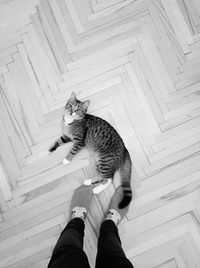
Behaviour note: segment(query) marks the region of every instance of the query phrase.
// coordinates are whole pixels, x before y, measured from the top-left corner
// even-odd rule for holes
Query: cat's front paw
[[[92,179],[88,179],[84,181],[84,185],[86,186],[90,186],[92,183]]]
[[[65,158],[66,159],[63,159],[62,163],[64,164],[62,165],[67,165],[71,162]]]
[[[54,152],[57,148],[58,147],[57,143],[55,144],[48,149],[48,153],[50,154]]]

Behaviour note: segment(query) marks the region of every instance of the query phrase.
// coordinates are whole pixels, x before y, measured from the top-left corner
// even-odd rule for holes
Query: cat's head
[[[88,107],[90,103],[90,100],[85,100],[87,101],[82,102],[76,98],[76,96],[74,92],[73,91],[66,105],[65,106],[65,115],[69,117],[69,116],[73,118],[74,119],[80,119],[84,118],[85,114],[87,113]]]

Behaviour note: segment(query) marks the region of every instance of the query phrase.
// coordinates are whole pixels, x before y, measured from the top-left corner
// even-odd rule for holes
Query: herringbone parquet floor
[[[65,102],[73,89],[79,98],[91,100],[89,112],[106,119],[118,130],[131,154],[133,165],[132,187],[134,192],[134,200],[127,216],[119,226],[120,234],[125,252],[136,268],[200,268],[200,0],[195,0],[0,0],[0,7],[0,247],[0,268],[46,268],[53,248],[62,229],[66,225],[69,203],[74,190],[87,178],[94,178],[96,174],[86,151],[81,152],[69,166],[62,166],[62,160],[70,145],[62,147],[52,155],[47,155],[46,151],[61,131],[61,119]],[[97,238],[99,225],[114,190],[112,185],[109,189],[94,198],[86,225],[85,249],[93,268],[95,259]]]

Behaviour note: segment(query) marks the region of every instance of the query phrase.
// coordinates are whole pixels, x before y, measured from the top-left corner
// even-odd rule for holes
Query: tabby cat
[[[85,147],[97,154],[98,158],[96,167],[99,174],[100,174],[101,180],[97,181],[97,185],[93,190],[94,193],[99,193],[109,185],[113,179],[115,172],[119,170],[121,181],[121,186],[123,190],[123,198],[119,204],[119,208],[124,208],[131,202],[132,196],[131,186],[130,186],[132,162],[129,153],[125,147],[123,141],[117,132],[109,123],[102,119],[86,113],[90,102],[89,100],[82,102],[76,98],[74,91],[71,95],[65,107],[65,112],[63,116],[62,129],[63,133],[61,137],[50,147],[49,152],[53,152],[61,145],[69,142],[73,142],[73,146],[63,162],[66,166],[80,150]],[[91,184],[88,180],[84,184]]]

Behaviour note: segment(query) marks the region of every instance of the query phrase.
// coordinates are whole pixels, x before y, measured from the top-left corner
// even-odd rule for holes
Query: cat
[[[66,157],[63,161],[64,165],[68,165],[75,155],[84,147],[88,148],[98,155],[97,165],[96,168],[102,179],[94,183],[99,183],[93,190],[96,195],[103,190],[112,182],[115,172],[119,170],[121,181],[121,186],[123,190],[123,197],[118,206],[121,209],[129,205],[132,199],[131,180],[131,174],[132,162],[129,153],[124,144],[122,139],[114,128],[106,121],[93,115],[87,113],[90,102],[89,100],[82,102],[76,98],[76,96],[73,91],[65,107],[62,123],[62,135],[49,149],[50,154],[57,149],[61,145],[69,142],[73,142],[73,146]],[[91,180],[86,180],[84,184],[87,185],[91,184]]]

